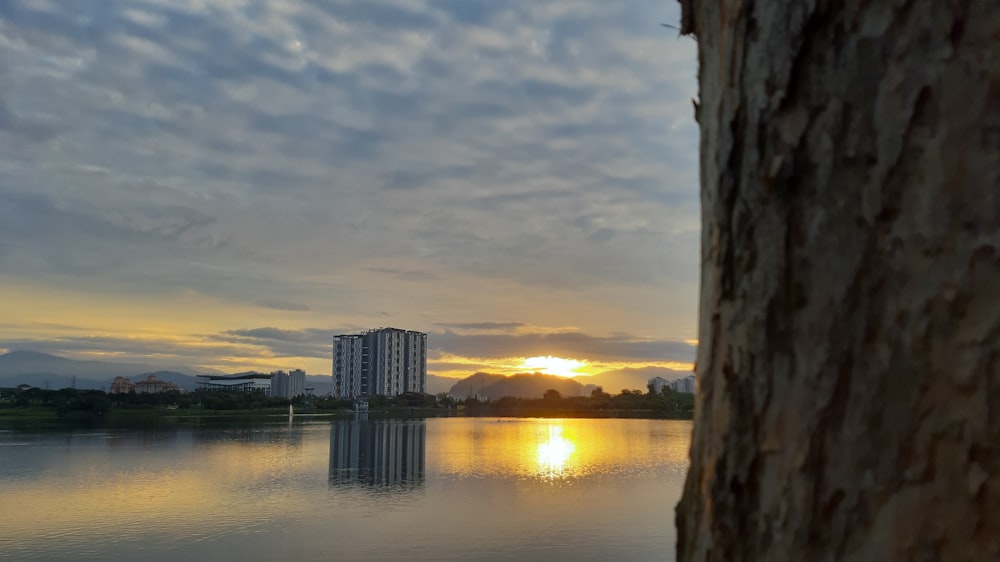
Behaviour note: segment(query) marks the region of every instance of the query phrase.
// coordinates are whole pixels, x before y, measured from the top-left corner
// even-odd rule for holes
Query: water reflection
[[[261,446],[273,445],[282,448],[295,448],[303,445],[303,433],[295,430],[292,426],[275,424],[274,425],[265,425],[234,427],[221,427],[195,432],[194,438],[197,443],[213,445],[220,444],[241,444]]]
[[[438,420],[429,428],[429,465],[450,479],[508,479],[573,485],[594,478],[630,478],[645,471],[667,469],[675,472],[682,479],[687,463],[687,444],[684,424],[668,423],[661,420],[577,419],[485,419],[455,418]]]
[[[332,422],[330,438],[330,454],[329,481],[331,485],[340,485],[358,483],[370,486],[413,488],[423,486],[425,475],[426,426],[424,420],[387,420],[369,421],[366,414],[358,414],[355,418],[348,420],[336,420]]]
[[[575,444],[563,436],[563,427],[559,425],[549,425],[548,430],[548,440],[539,444],[537,448],[537,455],[539,467],[541,474],[551,479],[561,478],[565,472],[567,463],[574,452],[576,448]]]
[[[680,497],[690,444],[691,422],[630,419],[516,419],[440,418],[423,421],[313,420],[298,417],[290,429],[282,419],[250,422],[192,420],[168,430],[0,432],[0,560],[93,561],[254,560],[571,560],[582,562],[613,559],[670,562],[675,539],[672,507]]]

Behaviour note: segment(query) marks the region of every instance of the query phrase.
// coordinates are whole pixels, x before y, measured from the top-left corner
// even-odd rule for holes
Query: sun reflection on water
[[[465,560],[473,543],[479,558],[501,558],[516,551],[518,558],[669,560],[673,514],[662,507],[678,502],[686,473],[691,422],[631,419],[456,418],[370,421],[369,435],[363,435],[356,420],[296,421],[289,430],[284,420],[241,423],[201,420],[198,427],[181,426],[158,429],[0,432],[0,560],[55,560],[88,559],[162,561],[182,559],[424,559]],[[358,475],[363,469],[380,471],[378,487],[356,480],[335,483],[330,477],[344,469]],[[336,448],[357,428],[358,447],[343,447],[345,462]],[[595,519],[593,505],[615,518]],[[351,540],[332,542],[330,529]],[[384,529],[394,529],[393,541],[385,540]]]
[[[540,472],[551,479],[559,478],[565,473],[567,463],[574,452],[576,448],[575,444],[563,436],[563,427],[550,425],[548,429],[548,440],[538,445],[537,456]]]
[[[655,470],[666,462],[681,472],[687,470],[688,426],[662,420],[509,418],[505,419],[442,418],[427,426],[427,475],[440,474],[450,478],[486,478],[532,480],[549,482],[564,481],[570,484],[593,478],[629,478],[648,470]]]

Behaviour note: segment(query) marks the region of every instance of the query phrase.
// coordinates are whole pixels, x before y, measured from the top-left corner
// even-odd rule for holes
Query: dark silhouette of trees
[[[370,411],[427,413],[435,409],[444,412],[458,412],[461,405],[465,415],[525,415],[536,416],[559,415],[606,415],[622,412],[659,417],[690,419],[693,409],[693,395],[677,393],[666,388],[661,394],[653,394],[632,390],[613,396],[597,389],[588,396],[563,396],[556,389],[548,389],[541,398],[504,397],[497,400],[456,399],[446,394],[405,393],[395,397],[378,396],[368,398]],[[187,393],[172,391],[157,393],[123,393],[107,394],[103,391],[67,389],[57,390],[30,389],[26,391],[15,391],[0,403],[0,408],[21,408],[35,406],[51,408],[62,417],[74,412],[89,412],[101,417],[111,411],[159,411],[167,409],[198,412],[286,410],[290,403],[307,411],[329,412],[350,411],[354,406],[354,400],[324,397],[272,398],[261,392],[202,391]]]

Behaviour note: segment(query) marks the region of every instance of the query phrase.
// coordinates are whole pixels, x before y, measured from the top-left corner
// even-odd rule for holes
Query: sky
[[[227,372],[301,368],[312,374],[330,374],[331,335],[387,326],[428,332],[428,372],[444,376],[540,370],[525,358],[557,356],[582,375],[626,367],[658,366],[690,370],[696,346],[700,221],[697,160],[698,134],[690,100],[696,96],[696,43],[659,24],[677,24],[678,3],[668,0],[243,0],[4,0],[0,8],[0,351],[33,350],[79,359],[124,360]]]

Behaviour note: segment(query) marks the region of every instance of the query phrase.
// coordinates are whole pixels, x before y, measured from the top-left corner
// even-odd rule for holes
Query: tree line
[[[162,408],[220,410],[261,410],[271,408],[287,408],[288,404],[302,405],[307,401],[306,396],[293,399],[270,397],[261,392],[246,393],[221,391],[184,393],[176,390],[157,393],[107,393],[101,390],[87,390],[67,388],[56,390],[31,388],[26,390],[6,391],[0,392],[0,407],[14,408],[41,407],[54,409],[58,415],[64,416],[74,412],[89,413],[95,416],[102,416],[115,409],[158,409]]]
[[[605,415],[617,412],[632,412],[672,418],[689,419],[693,416],[694,402],[694,395],[677,391],[665,386],[658,394],[651,387],[645,392],[638,390],[624,390],[616,395],[612,395],[599,388],[592,391],[591,396],[563,396],[555,389],[548,389],[541,398],[504,397],[497,400],[479,400],[473,397],[463,400],[464,410],[471,415],[570,415],[577,414]]]
[[[0,390],[0,408],[52,408],[59,417],[83,415],[101,417],[114,410],[158,409],[201,410],[213,411],[282,409],[292,405],[297,408],[320,412],[348,411],[354,408],[354,400],[326,397],[301,396],[291,399],[268,396],[262,392],[203,391],[187,393],[176,391],[156,393],[108,393],[104,391],[66,388],[55,390],[33,388],[24,390]],[[646,412],[665,417],[690,418],[693,411],[693,395],[678,392],[666,387],[661,392],[626,390],[614,396],[598,388],[588,396],[563,396],[555,389],[547,390],[542,398],[504,397],[496,400],[480,399],[476,397],[456,398],[444,393],[435,395],[411,392],[394,397],[374,396],[368,398],[369,410],[434,410],[471,415],[543,415],[581,413],[608,413],[618,411]]]

